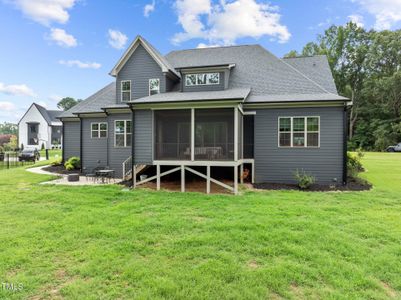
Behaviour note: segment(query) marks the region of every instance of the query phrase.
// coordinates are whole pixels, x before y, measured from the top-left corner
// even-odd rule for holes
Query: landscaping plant
[[[294,176],[297,181],[299,188],[305,190],[303,189],[308,189],[316,182],[316,178],[313,175],[309,174],[303,170],[301,170],[301,171],[297,169],[294,173]]]

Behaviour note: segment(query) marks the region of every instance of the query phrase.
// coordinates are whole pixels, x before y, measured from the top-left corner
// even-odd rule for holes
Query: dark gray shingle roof
[[[69,110],[62,113],[59,117],[62,118],[75,117],[77,113],[99,112],[103,112],[102,108],[112,105],[116,104],[116,93],[115,82],[112,82],[100,90],[83,101],[79,103],[73,107]]]
[[[332,93],[337,94],[337,90],[335,84],[330,68],[326,55],[318,55],[316,56],[305,57],[287,58],[283,58],[284,61],[292,66],[323,87],[327,90]]]
[[[58,122],[60,121],[56,118],[59,116],[64,112],[57,110],[48,110],[42,106],[36,103],[34,103],[34,104],[41,114],[48,124],[51,125],[52,122]]]
[[[165,56],[175,68],[195,66],[205,66],[234,63],[235,67],[232,69],[230,77],[229,88],[235,88],[252,87],[252,95],[274,95],[321,94],[330,92],[312,80],[295,68],[275,56],[259,45],[245,45],[243,46],[237,46],[184,50],[171,52]]]

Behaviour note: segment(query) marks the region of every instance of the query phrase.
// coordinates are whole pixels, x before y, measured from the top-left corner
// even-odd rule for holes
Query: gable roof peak
[[[164,57],[164,56],[160,54],[158,50],[152,46],[149,42],[140,35],[137,35],[134,40],[127,49],[114,67],[109,74],[115,77],[131,56],[139,45],[142,45],[149,54],[152,57],[165,73],[169,72],[179,78],[180,74],[176,71]]]

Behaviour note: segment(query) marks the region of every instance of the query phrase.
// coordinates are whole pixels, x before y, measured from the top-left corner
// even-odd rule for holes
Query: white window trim
[[[160,93],[160,78],[151,78],[150,80],[149,78],[149,83],[148,87],[149,93],[149,97],[151,94],[150,81],[153,80],[158,80],[159,83],[158,88],[159,86],[158,91],[157,95],[158,94]]]
[[[320,116],[316,116],[310,115],[312,116],[279,116],[277,126],[278,124],[277,130],[278,136],[277,134],[278,148],[295,148],[302,149],[306,148],[315,149],[320,148],[321,128],[320,120]],[[294,146],[293,143],[293,136],[294,132],[293,127],[293,119],[296,118],[304,118],[305,125],[304,132],[304,146]],[[290,146],[281,146],[280,143],[280,119],[282,119],[283,118],[290,118],[291,120],[290,127],[290,131],[288,132],[282,132],[285,133],[290,133]],[[319,130],[317,131],[308,131],[307,128],[307,118],[318,118],[318,126]],[[310,133],[318,133],[318,146],[307,146],[307,134]]]
[[[108,138],[108,123],[106,122],[91,122],[90,135],[91,139],[103,139]],[[105,131],[104,130],[100,130],[100,125],[102,124],[106,124],[106,135],[105,137],[101,137],[100,134],[101,131]],[[95,130],[98,132],[97,137],[93,137],[92,133],[94,130],[93,131],[92,126],[93,124],[97,124],[98,126],[98,130]]]
[[[114,148],[124,148],[131,147],[132,145],[132,134],[133,128],[131,128],[131,133],[127,133],[127,122],[131,122],[131,127],[133,127],[132,125],[132,121],[130,120],[115,120],[114,123]],[[116,130],[116,123],[119,122],[124,122],[124,146],[117,146],[116,143],[116,135],[117,137]],[[127,145],[127,135],[131,135],[131,145]],[[119,133],[117,134],[121,135],[123,134]]]
[[[218,72],[209,72],[207,73],[191,73],[185,74],[185,85],[186,87],[197,86],[216,85],[219,85],[220,83],[220,73]],[[217,83],[208,83],[207,80],[207,75],[210,74],[218,74],[218,79]],[[198,74],[205,75],[206,75],[206,83],[202,84],[199,84],[197,79],[197,75],[200,75]],[[191,75],[195,75],[196,77],[196,79],[195,84],[187,84],[187,79],[186,77]]]
[[[129,102],[131,101],[132,89],[132,84],[131,80],[123,80],[120,82],[121,102]],[[123,91],[123,83],[125,83],[126,82],[130,82],[130,87],[129,94],[130,92],[129,100],[127,101],[123,100],[123,92],[129,92],[127,91]]]

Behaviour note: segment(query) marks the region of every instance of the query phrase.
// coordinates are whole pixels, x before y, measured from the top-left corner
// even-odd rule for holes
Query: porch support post
[[[184,165],[181,165],[181,192],[185,192],[185,169]]]
[[[133,188],[136,188],[136,165],[132,163],[132,176]]]
[[[244,168],[243,163],[241,163],[240,168],[240,183],[243,184],[244,182],[243,173],[244,175]]]
[[[158,165],[160,164],[156,165],[157,171],[157,175],[156,179],[157,185],[157,190],[160,190],[160,165]]]
[[[238,127],[238,108],[236,107],[234,107],[234,161],[237,161],[238,159],[238,132],[239,134]]]
[[[255,182],[255,164],[253,160],[252,165],[252,178],[251,181],[253,185]]]
[[[207,175],[206,186],[206,190],[207,194],[210,194],[210,186],[211,188],[210,181],[210,168],[211,168],[209,164],[207,167]]]
[[[192,107],[191,112],[191,161],[194,161],[195,159],[195,124],[195,111]]]
[[[238,166],[234,166],[234,194],[237,195],[238,193]]]

